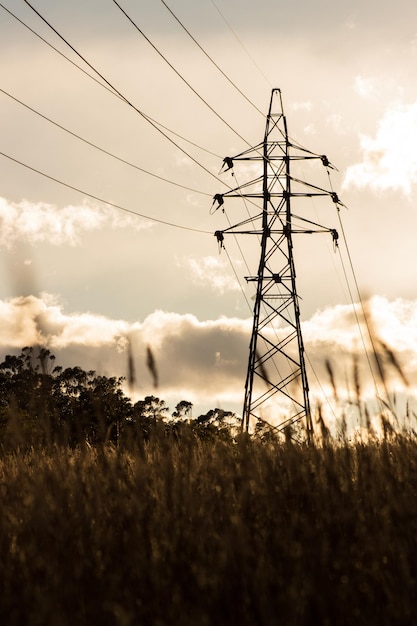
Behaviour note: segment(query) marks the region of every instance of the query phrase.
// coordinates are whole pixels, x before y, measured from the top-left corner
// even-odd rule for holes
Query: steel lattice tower
[[[312,422],[309,398],[309,390],[300,320],[299,297],[297,293],[293,249],[293,234],[300,233],[326,232],[331,234],[336,246],[338,235],[336,230],[324,227],[303,217],[295,216],[291,210],[294,199],[316,196],[330,196],[334,203],[341,204],[335,193],[310,184],[292,176],[291,167],[294,160],[320,159],[326,168],[332,167],[325,155],[318,155],[295,144],[289,140],[280,89],[272,89],[263,142],[235,156],[224,158],[224,171],[231,169],[236,161],[249,161],[262,164],[262,175],[241,186],[222,194],[215,195],[213,205],[224,210],[224,198],[243,198],[247,204],[258,207],[261,200],[262,210],[237,224],[215,233],[220,246],[224,245],[224,234],[257,235],[260,243],[260,255],[257,275],[245,277],[247,282],[256,283],[256,296],[253,311],[253,323],[245,388],[242,427],[248,429],[254,420],[271,424],[269,413],[273,412],[273,428],[284,430],[300,422],[304,425],[308,441],[312,434]]]

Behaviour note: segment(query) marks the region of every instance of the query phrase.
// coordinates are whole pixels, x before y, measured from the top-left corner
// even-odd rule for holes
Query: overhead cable
[[[108,85],[119,97],[122,100],[126,103],[172,144],[192,161],[217,181],[220,180],[208,169],[179,145],[161,129],[163,127],[157,124],[154,120],[138,108],[113,85],[80,53],[38,12],[31,4],[28,0],[23,0],[38,16],[62,41]]]
[[[237,131],[202,97],[198,92],[170,62],[144,33],[134,21],[121,6],[116,0],[112,1],[120,10],[135,28],[145,39],[157,53],[167,64],[174,72],[187,86],[209,109],[215,116],[219,119],[235,134],[245,143],[250,147],[250,143]]]
[[[387,400],[389,409],[395,418],[396,414],[394,405],[390,397],[385,378],[383,374],[381,363],[375,343],[371,327],[365,307],[357,279],[344,228],[340,212],[340,207],[336,204],[336,209],[340,227],[348,259],[350,268],[353,278],[360,305],[363,318],[374,356],[378,373],[382,383]],[[340,252],[341,262],[352,304],[353,310],[367,361],[379,403],[384,404],[380,397],[377,383],[369,354],[366,346],[358,316],[351,291],[342,257]],[[330,187],[333,192],[332,183],[329,168],[327,171]]]
[[[253,58],[239,37],[218,7],[214,0],[210,0],[212,4],[219,14],[240,45],[253,64],[265,80],[270,87],[272,87],[271,83],[262,70]]]
[[[6,11],[26,28],[63,58],[83,73],[92,80],[105,89],[114,96],[125,102],[125,99],[107,85],[99,80],[63,53],[44,38],[6,7],[0,3],[0,8],[2,8]],[[217,158],[221,158],[220,156],[204,147],[186,138],[180,134],[167,127],[160,122],[145,114],[149,119],[163,129],[187,143]]]
[[[177,22],[202,52],[216,68],[226,79],[238,92],[253,108],[265,118],[265,114],[250,100],[230,78],[218,65],[200,44],[196,39],[190,32],[167,4],[164,0],[161,0],[162,3],[170,13]]]
[[[165,178],[159,175],[144,169],[114,154],[86,139],[49,118],[20,100],[6,91],[0,88],[0,92],[6,95],[24,107],[55,126],[81,141],[109,156],[135,169],[160,180],[195,193],[211,197],[212,194],[191,188],[176,182]]]
[[[250,312],[252,312],[252,308],[245,292],[242,286],[238,275],[231,258],[226,247],[224,245],[222,248],[225,252],[232,270],[234,274],[236,281],[245,300]]]
[[[88,192],[60,180],[37,169],[5,153],[0,152],[0,155],[42,176],[76,192],[91,198],[109,206],[111,206],[120,210],[147,220],[183,230],[199,233],[212,235],[212,232],[185,226],[170,222],[157,218],[152,217],[132,210],[112,202],[108,201]]]
[[[86,75],[91,79],[114,95],[119,96],[111,89],[106,85],[101,82],[96,78],[64,54],[28,25],[8,8],[0,3],[0,8],[2,8],[27,29],[62,57]]]

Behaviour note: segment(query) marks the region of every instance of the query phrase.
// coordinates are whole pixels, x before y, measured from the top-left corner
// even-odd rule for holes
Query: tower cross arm
[[[220,208],[224,212],[226,198],[239,198],[244,201],[247,215],[243,220],[215,233],[220,250],[223,246],[226,235],[256,235],[251,240],[245,239],[252,250],[256,244],[260,253],[257,269],[244,280],[255,287],[252,330],[245,386],[242,426],[252,430],[257,419],[261,424],[278,423],[277,430],[285,429],[303,421],[305,434],[308,441],[312,440],[313,431],[304,345],[301,326],[300,301],[296,286],[296,276],[293,246],[293,235],[304,234],[329,233],[336,249],[339,236],[337,231],[307,218],[293,213],[293,207],[304,203],[301,199],[319,196],[328,197],[339,207],[343,205],[335,192],[305,181],[293,175],[290,170],[300,168],[299,162],[304,159],[320,159],[327,171],[334,168],[327,157],[305,149],[289,138],[280,89],[273,89],[266,121],[263,142],[223,161],[222,171],[236,170],[236,161],[254,162],[254,167],[262,170],[262,175],[215,196],[212,209],[213,213]]]

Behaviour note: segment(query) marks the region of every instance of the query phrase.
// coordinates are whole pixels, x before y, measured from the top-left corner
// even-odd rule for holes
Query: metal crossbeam
[[[255,147],[233,157],[226,157],[224,162],[229,170],[238,161],[262,162],[262,175],[224,194],[215,196],[214,200],[222,207],[226,198],[243,198],[251,201],[262,199],[262,210],[244,221],[222,231],[215,232],[221,246],[226,234],[243,235],[257,235],[260,239],[260,251],[257,275],[245,277],[247,281],[257,283],[243,407],[243,426],[247,431],[258,419],[263,423],[272,421],[273,427],[280,430],[301,422],[304,426],[308,440],[312,435],[312,423],[307,376],[293,253],[293,234],[298,233],[329,232],[337,244],[336,231],[299,217],[308,224],[308,228],[293,225],[292,198],[319,196],[330,196],[335,203],[339,200],[330,192],[291,176],[290,165],[295,160],[320,159],[325,166],[331,167],[325,155],[317,155],[292,143],[289,139],[280,90],[273,88],[266,123],[264,141]]]

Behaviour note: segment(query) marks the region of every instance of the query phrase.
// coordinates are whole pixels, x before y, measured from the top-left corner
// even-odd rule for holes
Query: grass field
[[[170,625],[187,626],[221,624],[255,625],[352,624],[416,624],[417,616],[417,444],[411,435],[367,443],[309,446],[290,444],[264,444],[244,438],[235,443],[218,440],[202,441],[189,434],[177,440],[157,434],[148,441],[126,450],[110,446],[74,448],[60,447],[3,452],[0,461],[0,557],[1,579],[0,621],[6,625]]]

